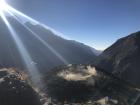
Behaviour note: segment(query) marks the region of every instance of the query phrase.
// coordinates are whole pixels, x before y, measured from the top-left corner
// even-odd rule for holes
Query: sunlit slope
[[[38,24],[34,25],[29,22],[25,23],[24,25],[20,23],[15,19],[11,17],[8,17],[8,19],[9,23],[10,23],[17,33],[22,42],[27,50],[31,56],[32,60],[31,64],[35,64],[38,66],[40,71],[44,71],[43,72],[56,66],[63,65],[71,63],[76,64],[84,64],[88,63],[92,61],[96,58],[97,54],[93,52],[94,49],[81,43],[75,41],[67,40],[56,35],[48,29],[47,29],[42,26]],[[0,66],[3,67],[17,67],[24,68],[24,64],[22,59],[19,53],[17,46],[14,41],[9,32],[5,24],[1,18],[0,20],[0,50],[1,48],[0,55]]]

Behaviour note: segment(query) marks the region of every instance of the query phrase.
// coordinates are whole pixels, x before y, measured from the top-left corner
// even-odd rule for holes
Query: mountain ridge
[[[24,24],[20,23],[15,19],[11,17],[8,17],[7,19],[11,25],[12,27],[16,32],[18,36],[21,40],[33,60],[33,61],[38,67],[40,71],[40,72],[44,72],[53,68],[54,67],[67,64],[72,64],[70,63],[77,64],[85,64],[94,60],[97,56],[91,49],[92,48],[88,46],[80,43],[78,42],[67,40],[59,36],[54,34],[51,30],[47,29],[42,26],[38,24],[37,25],[33,25],[32,23],[27,22],[23,25]],[[14,67],[16,66],[20,68],[25,69],[24,66],[25,66],[20,54],[18,50],[19,50],[17,46],[19,46],[14,41],[10,33],[2,19],[0,19],[0,24],[1,22],[0,28],[1,30],[0,35],[1,33],[0,40],[0,48],[4,50],[0,52],[0,63],[2,67]],[[37,37],[34,36],[36,35]]]
[[[140,36],[140,31],[138,31],[120,39],[115,43],[104,51],[97,59],[97,61],[95,61],[95,65],[101,68],[103,68],[109,72],[111,72],[116,75],[122,78],[127,80],[132,83],[140,87],[139,76],[140,70],[139,72],[140,64],[140,42],[139,44]]]

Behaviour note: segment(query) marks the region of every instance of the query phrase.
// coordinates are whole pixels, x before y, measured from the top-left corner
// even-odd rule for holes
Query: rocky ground
[[[37,94],[31,86],[27,84],[27,82],[25,80],[23,75],[15,70],[16,69],[0,69],[0,105],[41,105],[38,94]]]
[[[47,74],[46,80],[47,86],[48,96],[52,97],[51,98],[47,98],[47,103],[46,101],[45,105],[53,104],[51,105],[131,105],[136,102],[135,101],[135,100],[140,92],[139,90],[135,89],[135,87],[127,82],[116,77],[106,72],[104,72],[101,70],[95,70],[98,69],[93,66],[79,65],[67,65],[69,66],[65,66],[56,68]]]
[[[3,105],[133,105],[135,102],[140,92],[139,90],[135,88],[130,84],[105,72],[102,72],[102,70],[97,70],[97,68],[93,66],[89,65],[67,65],[69,66],[64,66],[58,67],[51,71],[47,73],[44,79],[47,86],[46,90],[45,90],[41,92],[36,92],[32,86],[28,84],[27,78],[28,76],[23,73],[20,72],[15,69],[9,68],[11,69],[0,69],[0,104]]]

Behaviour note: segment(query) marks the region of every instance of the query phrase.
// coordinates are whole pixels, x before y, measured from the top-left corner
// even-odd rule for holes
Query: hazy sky
[[[119,38],[123,37],[133,32],[138,31],[140,30],[140,0],[7,0],[8,3],[15,8],[33,18],[57,30],[65,35],[70,38],[84,43],[93,47],[97,49],[104,49],[109,46],[113,43]]]

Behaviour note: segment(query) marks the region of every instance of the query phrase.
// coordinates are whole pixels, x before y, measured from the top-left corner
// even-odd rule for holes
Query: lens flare
[[[8,8],[7,4],[4,0],[0,0],[0,12],[6,10]]]
[[[7,27],[13,38],[14,42],[15,42],[20,53],[23,60],[30,75],[32,80],[35,85],[42,84],[43,85],[41,81],[41,78],[39,74],[40,74],[38,71],[38,70],[35,64],[30,63],[33,62],[31,57],[30,56],[30,55],[26,49],[24,45],[16,32],[12,27],[10,23],[8,21],[5,15],[4,14],[3,12],[1,15],[1,16]]]
[[[32,33],[32,35],[36,38],[47,48],[58,58],[65,64],[66,64],[66,65],[70,63],[59,53],[48,43],[44,40],[36,33],[33,31],[31,30],[33,29],[31,29],[27,26],[15,15],[11,12],[9,11],[7,11],[10,15],[14,17],[20,24],[30,32]]]
[[[33,24],[39,24],[45,28],[51,30],[54,34],[59,35],[60,35],[60,33],[51,28],[47,26],[42,24],[28,16],[19,11],[15,9],[9,5],[3,0],[0,0],[0,17],[2,18],[10,32],[12,37],[13,37],[13,39],[18,49],[20,54],[21,54],[22,59],[24,62],[33,82],[34,82],[36,86],[38,84],[43,85],[39,87],[44,87],[43,83],[41,79],[41,73],[40,75],[38,68],[37,70],[37,65],[31,62],[34,62],[31,57],[29,53],[26,48],[28,46],[24,46],[24,44],[17,33],[14,29],[10,23],[7,19],[7,16],[5,16],[9,14],[4,15],[6,14],[4,13],[8,13],[21,24],[30,32],[31,32],[33,36],[39,40],[45,47],[49,48],[52,53],[56,55],[56,57],[57,57],[63,62],[65,63],[63,64],[68,64],[68,61],[61,55],[49,44],[43,39],[35,32],[23,23],[25,23],[25,22],[29,21]],[[26,21],[23,22],[22,18],[23,19]]]

